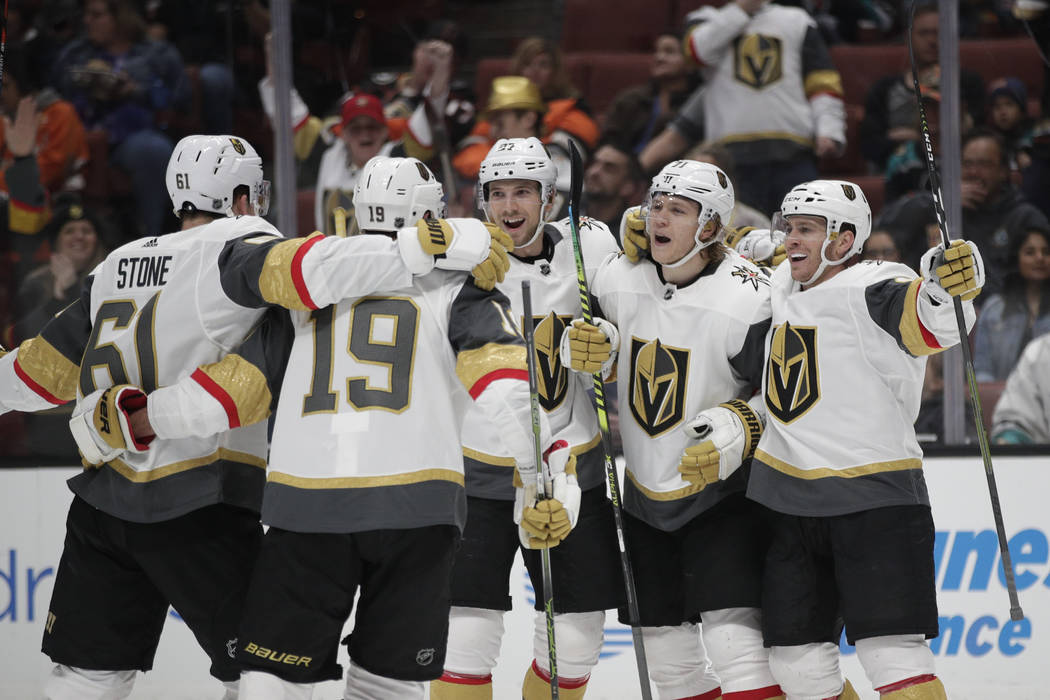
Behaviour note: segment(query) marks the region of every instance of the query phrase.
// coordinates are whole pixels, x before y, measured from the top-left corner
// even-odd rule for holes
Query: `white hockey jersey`
[[[805,291],[791,278],[789,265],[781,264],[772,275],[772,319],[763,384],[767,421],[752,464],[748,496],[777,511],[802,516],[832,516],[884,506],[929,503],[921,462],[922,455],[913,427],[919,409],[926,357],[959,341],[952,303],[934,304],[920,287],[923,283],[907,265],[866,260]],[[970,326],[974,319],[972,301],[964,303]]]
[[[466,513],[462,449],[458,438],[472,395],[498,426],[494,428],[516,444],[518,456],[532,452],[524,345],[503,294],[479,290],[464,273],[435,271],[392,293],[346,299],[324,309],[291,312],[284,347],[291,347],[287,358],[260,332],[240,352],[262,370],[272,387],[281,387],[275,416],[262,514],[264,523],[292,531],[345,533],[370,530],[414,528],[438,524],[464,525]]]
[[[997,437],[1008,432],[1021,435],[1038,444],[1050,444],[1050,334],[1037,337],[1029,342],[1008,379],[994,410],[994,423],[993,436]]]
[[[597,486],[604,481],[603,456],[595,410],[587,389],[594,383],[591,377],[568,371],[561,363],[559,349],[562,333],[571,320],[582,315],[569,218],[545,225],[545,253],[533,259],[510,258],[510,268],[498,289],[509,298],[516,322],[524,324],[521,282],[530,280],[536,350],[535,359],[540,407],[547,413],[554,439],[564,439],[577,457],[577,476],[582,490]],[[506,500],[514,499],[512,476],[514,460],[506,451],[488,416],[475,406],[465,417],[463,432],[463,450],[467,473],[467,492],[469,496]],[[580,237],[588,281],[593,281],[594,272],[604,259],[619,249],[608,228],[601,222],[584,218],[580,222]]]
[[[687,49],[701,66],[707,87],[704,109],[705,138],[741,147],[745,162],[761,159],[771,141],[791,141],[811,148],[816,136],[824,136],[844,144],[846,123],[841,80],[810,16],[800,8],[766,4],[751,17],[735,3],[728,3],[695,28],[687,39]]]
[[[82,299],[54,320],[38,337],[25,343],[11,359],[23,379],[53,376],[57,368],[75,368],[79,359],[76,388],[78,399],[100,388],[128,383],[149,391],[181,379],[198,365],[214,362],[241,343],[264,312],[235,303],[224,292],[216,259],[228,241],[250,235],[266,240],[281,239],[277,229],[259,217],[225,218],[177,233],[137,240],[115,250],[91,274]],[[158,441],[145,453],[128,453],[98,469],[90,469],[70,480],[70,488],[88,503],[116,517],[137,522],[163,521],[212,503],[222,502],[258,510],[265,468],[266,426],[258,423],[201,439]],[[6,407],[25,408],[5,401]]]
[[[626,460],[625,509],[656,528],[673,531],[730,494],[744,490],[747,470],[740,470],[727,480],[703,488],[689,484],[678,471],[681,456],[691,441],[680,428],[700,411],[731,399],[752,396],[761,382],[762,346],[770,315],[768,278],[758,267],[730,249],[720,263],[707,265],[698,279],[682,288],[663,282],[655,265],[647,262],[632,265],[621,253],[606,259],[597,272],[592,290],[600,306],[600,315],[615,324],[621,337],[617,364],[620,426]]]

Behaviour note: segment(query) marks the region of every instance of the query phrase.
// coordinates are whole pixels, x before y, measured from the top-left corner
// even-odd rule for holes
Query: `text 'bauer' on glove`
[[[70,420],[70,429],[85,462],[91,465],[98,466],[108,462],[126,452],[146,452],[153,437],[137,439],[130,428],[129,413],[146,407],[147,395],[132,385],[118,385],[104,389],[99,389],[84,397],[77,405]]]
[[[625,255],[631,263],[635,263],[642,259],[649,251],[649,241],[646,231],[646,213],[642,206],[634,206],[627,209],[621,219],[620,226],[620,238]]]
[[[576,456],[571,453],[567,442],[558,439],[544,454],[544,463],[546,490],[550,497],[540,500],[535,475],[520,475],[515,471],[515,491],[514,521],[519,527],[519,539],[524,547],[532,549],[548,548],[556,546],[566,538],[578,521],[581,498],[581,492],[576,475]]]
[[[562,365],[586,374],[594,374],[600,371],[603,380],[609,380],[613,373],[619,345],[619,332],[613,324],[599,317],[593,317],[591,325],[580,319],[575,319],[562,335],[559,349]]]
[[[983,261],[975,244],[969,241],[953,240],[947,249],[940,245],[931,248],[920,259],[920,272],[924,279],[923,287],[933,299],[944,302],[950,302],[952,297],[959,297],[964,301],[972,300],[980,293],[985,281],[985,275]]]
[[[509,266],[508,251],[513,249],[513,239],[496,225],[469,218],[452,218],[448,219],[422,219],[415,225],[399,230],[397,236],[399,251],[408,269],[414,274],[425,274],[435,267],[439,269],[469,271],[474,275],[476,285],[483,289],[492,289],[496,283],[502,281]]]
[[[701,412],[691,421],[683,426],[683,431],[691,438],[700,442],[686,447],[679,466],[682,478],[695,486],[702,487],[727,478],[742,465],[743,461],[753,456],[763,429],[763,420],[747,402],[735,399]]]

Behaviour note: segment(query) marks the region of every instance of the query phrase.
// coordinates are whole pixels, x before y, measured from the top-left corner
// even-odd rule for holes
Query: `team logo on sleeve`
[[[685,392],[689,366],[690,350],[663,345],[659,340],[646,341],[632,337],[631,344],[630,407],[635,420],[650,436],[655,437],[674,427],[683,419]]]
[[[568,374],[561,361],[559,347],[564,330],[571,321],[571,316],[559,316],[552,311],[548,316],[537,316],[532,319],[534,330],[536,368],[537,372],[537,386],[540,405],[548,412],[552,411],[563,402],[567,394]]]
[[[782,44],[779,38],[757,34],[750,34],[734,39],[734,77],[739,81],[751,87],[761,89],[780,80],[782,76]]]
[[[820,399],[816,345],[816,328],[796,326],[785,323],[775,329],[770,343],[765,398],[768,411],[782,423],[789,424],[806,413]]]

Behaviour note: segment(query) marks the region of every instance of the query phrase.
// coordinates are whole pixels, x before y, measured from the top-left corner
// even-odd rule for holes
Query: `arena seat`
[[[960,42],[960,64],[964,67],[979,73],[983,79],[986,87],[994,80],[1001,77],[1019,77],[1025,85],[1030,98],[1040,95],[1043,88],[1043,65],[1035,44],[1027,37],[1020,38],[968,40]]]
[[[565,58],[571,72],[575,75],[573,68],[578,65],[582,68],[586,68],[586,82],[577,84],[594,116],[602,115],[609,107],[613,99],[620,91],[648,81],[650,77],[651,51],[630,53],[624,52],[594,52],[571,54]]]
[[[297,235],[301,237],[309,235],[315,230],[314,221],[314,209],[315,189],[299,189],[296,194],[296,215]]]
[[[565,0],[564,6],[563,29],[561,45],[565,52],[596,51],[647,51],[651,49],[654,39],[672,26],[672,0],[651,0],[643,3],[636,0],[608,0],[598,4],[591,0]]]
[[[845,105],[847,124],[846,134],[847,144],[845,152],[841,156],[834,158],[827,158],[820,161],[819,166],[821,173],[828,172],[860,175],[866,173],[866,164],[860,149],[860,124],[864,115],[864,109],[862,105],[847,103]]]

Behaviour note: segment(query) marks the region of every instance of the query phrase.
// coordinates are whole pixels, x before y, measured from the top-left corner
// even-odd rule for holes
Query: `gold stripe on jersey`
[[[601,434],[597,433],[589,442],[571,448],[570,453],[577,456],[581,455],[598,446],[601,440]]]
[[[707,486],[707,482],[697,485],[692,485],[666,492],[660,492],[649,489],[640,483],[630,469],[626,469],[625,473],[634,486],[649,500],[660,501],[672,501],[682,499],[700,492]]]
[[[320,490],[366,488],[415,484],[431,481],[448,481],[464,486],[464,477],[462,473],[447,469],[434,468],[392,475],[345,477],[313,478],[297,476],[272,470],[268,473],[267,481],[303,489]]]
[[[214,452],[208,455],[173,463],[145,471],[137,471],[120,459],[115,459],[108,462],[108,466],[129,481],[140,483],[155,481],[182,472],[195,468],[211,464],[222,460],[259,468],[266,470],[265,458],[256,455],[232,450],[225,448],[220,448]]]
[[[32,235],[40,232],[49,219],[50,212],[46,207],[30,208],[14,200],[9,200],[9,230],[14,233]]]
[[[469,448],[463,447],[463,453],[464,457],[492,466],[507,467],[515,467],[515,459],[511,457],[493,455]]]
[[[245,426],[250,425],[266,418],[270,415],[272,396],[265,377],[257,367],[239,355],[231,354],[216,363],[200,366],[200,370],[222,388],[228,394],[235,404],[240,425]]]
[[[908,352],[917,357],[941,352],[944,348],[930,346],[926,341],[922,324],[917,315],[917,295],[922,279],[914,279],[909,285],[905,298],[899,328],[902,340]]]
[[[460,352],[457,358],[456,372],[461,382],[468,391],[482,378],[491,372],[503,369],[509,369],[527,371],[526,349],[522,346],[493,343],[487,343],[479,348]]]
[[[323,233],[315,232],[311,236],[283,241],[273,246],[267,254],[259,278],[259,288],[263,299],[270,303],[276,304],[289,309],[306,311],[311,310],[302,300],[292,275],[292,265],[294,257],[301,247]]]
[[[310,116],[294,131],[293,140],[293,149],[298,160],[306,160],[309,156],[315,145],[323,129],[323,123],[318,117]]]
[[[806,146],[812,146],[814,141],[810,138],[787,132],[773,131],[758,131],[727,135],[718,140],[719,143],[750,142],[764,140],[787,140],[796,142]]]
[[[755,459],[778,471],[793,477],[810,480],[832,477],[847,478],[856,478],[879,473],[910,470],[922,468],[922,461],[917,458],[911,458],[878,462],[841,469],[823,467],[808,469],[803,469],[778,459],[759,449],[755,452]]]
[[[828,93],[841,98],[844,94],[841,76],[837,70],[815,70],[807,74],[804,81],[804,90],[807,97],[811,97],[818,93]]]
[[[78,365],[70,360],[42,337],[38,336],[25,341],[19,346],[17,362],[25,373],[35,382],[54,397],[66,401],[71,401],[76,398],[78,378],[80,370]]]

